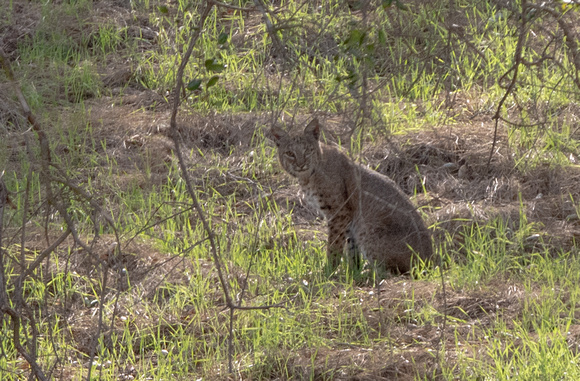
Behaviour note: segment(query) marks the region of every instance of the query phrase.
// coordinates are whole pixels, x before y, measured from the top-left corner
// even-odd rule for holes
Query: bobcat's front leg
[[[343,254],[347,231],[350,222],[345,216],[337,216],[328,221],[328,231],[327,254],[328,264],[332,270],[336,269],[340,263],[341,258]]]

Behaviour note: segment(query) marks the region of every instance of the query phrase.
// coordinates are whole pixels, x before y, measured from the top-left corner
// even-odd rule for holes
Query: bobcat
[[[369,261],[387,270],[404,273],[411,271],[413,252],[426,261],[432,256],[432,246],[430,234],[419,214],[408,198],[390,178],[356,164],[336,148],[319,142],[320,130],[319,120],[315,119],[305,127],[302,135],[291,137],[279,127],[271,127],[271,136],[278,148],[279,159],[282,166],[290,175],[297,178],[303,193],[321,210],[328,222],[328,236],[327,249],[328,263],[334,270],[338,265],[347,243],[352,243]]]

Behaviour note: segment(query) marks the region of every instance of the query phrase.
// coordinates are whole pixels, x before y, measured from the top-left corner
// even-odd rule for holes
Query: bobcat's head
[[[320,130],[318,119],[315,119],[306,126],[302,135],[295,136],[291,136],[284,131],[279,127],[272,127],[270,132],[273,140],[278,148],[279,159],[282,166],[288,173],[297,178],[308,178],[313,174],[320,160],[321,154],[321,150],[319,142]]]

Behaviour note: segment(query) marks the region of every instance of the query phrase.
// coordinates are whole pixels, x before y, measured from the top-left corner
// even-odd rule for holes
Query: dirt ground
[[[450,113],[460,115],[453,124],[436,126],[417,132],[369,140],[353,158],[391,177],[419,206],[433,229],[435,242],[443,242],[445,233],[455,236],[457,248],[461,246],[461,230],[502,216],[516,227],[523,209],[529,222],[537,224],[537,232],[527,238],[532,246],[543,245],[551,252],[575,250],[575,240],[580,233],[576,204],[580,197],[580,167],[574,154],[569,152],[570,166],[556,166],[547,163],[528,168],[516,165],[515,158],[522,154],[508,145],[508,136],[503,127],[499,129],[495,144],[492,111],[485,113],[470,104],[467,97],[456,99]],[[311,349],[295,352],[292,362],[285,364],[295,379],[308,378],[314,365],[314,379],[323,379],[331,368],[335,380],[413,379],[419,375],[436,378],[441,346],[445,345],[444,362],[452,364],[460,357],[485,358],[478,350],[483,333],[500,313],[504,321],[516,320],[522,313],[524,301],[538,296],[524,292],[524,286],[513,280],[497,279],[480,291],[444,290],[435,282],[412,281],[401,275],[384,281],[379,289],[362,284],[357,290],[369,325],[388,336],[393,346],[364,348],[345,343],[336,347],[319,349],[313,365]],[[94,141],[107,141],[106,149],[96,149],[116,163],[112,181],[122,190],[136,184],[144,190],[161,185],[168,179],[168,163],[175,161],[173,144],[169,134],[170,106],[162,95],[141,87],[135,79],[139,74],[123,63],[121,58],[112,56],[100,70],[105,96],[84,99]],[[230,163],[244,162],[260,143],[254,139],[257,130],[268,131],[269,115],[238,113],[215,114],[202,117],[181,113],[178,123],[186,148],[220,155]],[[143,284],[146,299],[164,291],[158,287],[163,281],[186,282],[184,273],[193,266],[180,259],[163,254],[150,242],[138,239],[125,246],[120,268],[130,269],[131,285]],[[4,131],[3,144],[8,159],[7,170],[18,168],[27,128],[7,82],[0,85],[0,121],[14,128]],[[18,44],[33,34],[41,17],[38,5],[15,0],[13,13],[22,20],[15,24],[2,24],[0,31],[3,52],[14,64],[18,58]],[[274,197],[282,208],[292,207],[294,224],[308,224],[324,232],[324,221],[300,202],[297,184],[280,171],[277,177],[263,180],[265,185],[279,188]],[[129,24],[131,32],[143,36],[145,42],[155,42],[155,32],[142,15],[132,19],[127,1],[95,1],[93,21],[113,16]],[[427,304],[451,317],[445,326],[420,326],[414,323],[412,310],[404,307],[411,294],[417,309]],[[94,317],[84,316],[70,330],[76,351],[87,353],[90,338],[82,328],[94,323]],[[321,118],[326,134],[330,139],[345,133],[340,118]],[[37,231],[25,244],[29,251],[41,251],[47,247],[42,231]],[[213,280],[216,300],[222,299],[213,265],[208,261],[200,264],[204,274]],[[569,327],[569,348],[576,350],[580,344],[580,326]],[[103,235],[96,250],[106,256],[114,237]],[[195,170],[202,171],[205,158],[200,155],[187,159],[196,163]],[[88,271],[95,263],[72,263],[75,271]],[[72,147],[56,145],[54,155],[68,155]],[[64,118],[75,122],[68,108],[57,110]],[[568,113],[578,119],[580,112],[571,105]],[[171,324],[181,324],[188,320],[185,310],[182,319]],[[461,353],[456,344],[462,342]],[[55,239],[59,232],[50,232]]]

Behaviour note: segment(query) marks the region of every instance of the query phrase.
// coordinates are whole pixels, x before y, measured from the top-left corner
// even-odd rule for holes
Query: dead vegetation
[[[493,367],[489,352],[481,350],[499,334],[511,353],[523,346],[521,336],[507,337],[532,302],[542,298],[541,285],[526,285],[518,276],[491,278],[485,283],[462,288],[449,283],[444,293],[437,278],[419,281],[403,276],[385,280],[377,289],[364,279],[344,296],[345,286],[338,283],[301,285],[301,281],[286,276],[269,283],[290,300],[286,307],[297,315],[304,301],[295,296],[303,289],[322,309],[307,311],[299,320],[319,320],[330,328],[323,344],[262,353],[240,339],[237,375],[240,379],[311,379],[360,380],[442,378],[442,366],[449,370],[445,377],[462,377],[457,364],[479,361]],[[175,231],[173,238],[182,245],[181,255],[168,254],[161,241],[167,239],[154,220],[143,225],[153,231],[145,237],[132,230],[123,237],[121,250],[116,252],[117,239],[111,231],[82,232],[78,239],[68,236],[55,251],[58,262],[66,264],[65,270],[57,265],[55,259],[43,261],[34,274],[48,289],[44,300],[27,299],[26,307],[37,312],[45,308],[60,318],[57,327],[66,331],[64,349],[46,362],[58,364],[52,374],[55,379],[69,379],[104,347],[114,353],[127,324],[140,335],[130,340],[134,357],[117,360],[114,378],[127,381],[147,374],[163,360],[153,343],[161,340],[167,348],[182,333],[199,341],[195,351],[181,359],[192,364],[191,375],[213,356],[226,339],[227,316],[223,308],[226,303],[216,271],[208,255],[193,262],[186,254],[200,242],[188,242],[184,232]],[[466,262],[465,237],[469,229],[501,218],[514,233],[514,251],[555,255],[564,251],[576,254],[575,239],[580,232],[577,210],[580,182],[576,152],[561,149],[569,163],[552,163],[550,153],[511,144],[509,133],[500,131],[494,140],[493,110],[472,109],[475,99],[464,93],[449,105],[448,114],[459,115],[452,123],[406,134],[363,139],[362,149],[351,154],[357,160],[391,177],[413,198],[433,227],[436,244],[452,253],[451,261]],[[170,99],[164,91],[144,89],[139,68],[112,54],[98,69],[98,92],[65,93],[50,86],[43,90],[58,102],[82,102],[88,112],[75,120],[78,110],[57,106],[43,121],[60,114],[63,126],[48,131],[68,137],[50,147],[62,166],[73,163],[78,169],[73,180],[83,184],[90,179],[96,199],[114,215],[123,209],[116,203],[134,188],[151,192],[176,179],[174,147],[169,131]],[[283,232],[262,243],[266,253],[300,242],[323,238],[324,224],[299,198],[296,184],[280,171],[263,164],[258,156],[273,149],[265,134],[271,117],[266,113],[218,112],[207,114],[181,113],[177,123],[190,173],[205,202],[213,195],[236,196],[239,219],[228,221],[225,229],[233,234],[267,192],[284,215],[291,215],[296,231]],[[61,224],[47,213],[46,200],[36,200],[34,214],[51,221],[23,231],[14,220],[5,222],[2,244],[8,261],[19,271],[59,238]],[[1,157],[6,172],[22,173],[21,158],[39,148],[6,84],[0,90]],[[126,2],[100,1],[94,4],[87,24],[96,29],[102,21],[125,26],[127,39],[136,38],[141,54],[157,43],[158,31],[142,14],[132,18]],[[22,17],[19,24],[3,22],[0,29],[5,54],[12,63],[18,60],[18,44],[29,44],[41,17],[38,5],[15,1],[11,17]],[[227,258],[228,281],[238,285],[265,281]],[[107,326],[101,327],[99,314],[105,308],[96,296],[97,278],[106,273],[110,281],[102,291],[112,302],[105,307],[114,310]],[[580,338],[577,313],[571,305],[572,322],[564,333],[570,352],[577,354]],[[331,115],[325,124],[328,140],[348,136],[351,127]],[[336,334],[337,316],[357,326],[348,343]],[[72,44],[82,44],[75,20],[63,17],[61,26],[71,35]],[[579,110],[572,103],[557,114],[559,119],[578,124]],[[20,370],[0,369],[12,378],[31,373],[26,358],[16,358]],[[185,290],[206,300],[202,303],[194,297],[176,307],[169,304]],[[111,170],[105,177],[82,161],[95,156],[99,167]],[[246,302],[262,303],[266,298],[258,292],[247,290]],[[72,288],[64,291],[56,288],[55,278],[69,277]],[[88,131],[87,141],[100,143],[90,149],[73,140]],[[203,373],[228,379],[219,363]],[[335,49],[332,40],[323,40],[317,49],[329,54]],[[521,237],[515,237],[524,216],[532,229]],[[210,218],[219,221],[229,210],[225,202]],[[189,290],[192,278],[204,279],[199,289]],[[254,30],[261,23],[255,14],[248,21]],[[78,119],[87,123],[91,129],[76,130]],[[247,166],[256,166],[251,178],[244,176]],[[98,370],[113,366],[97,358]],[[533,341],[540,342],[532,327],[526,327]],[[374,345],[361,344],[370,331]],[[242,46],[253,36],[237,36]],[[26,80],[39,80],[47,73],[38,73]],[[11,190],[11,200],[24,191]],[[530,160],[521,160],[523,151],[528,152]],[[195,224],[199,221],[189,216],[186,223]],[[493,146],[495,151],[488,165],[488,156]],[[273,225],[272,214],[263,219]],[[467,376],[479,377],[476,369]]]

